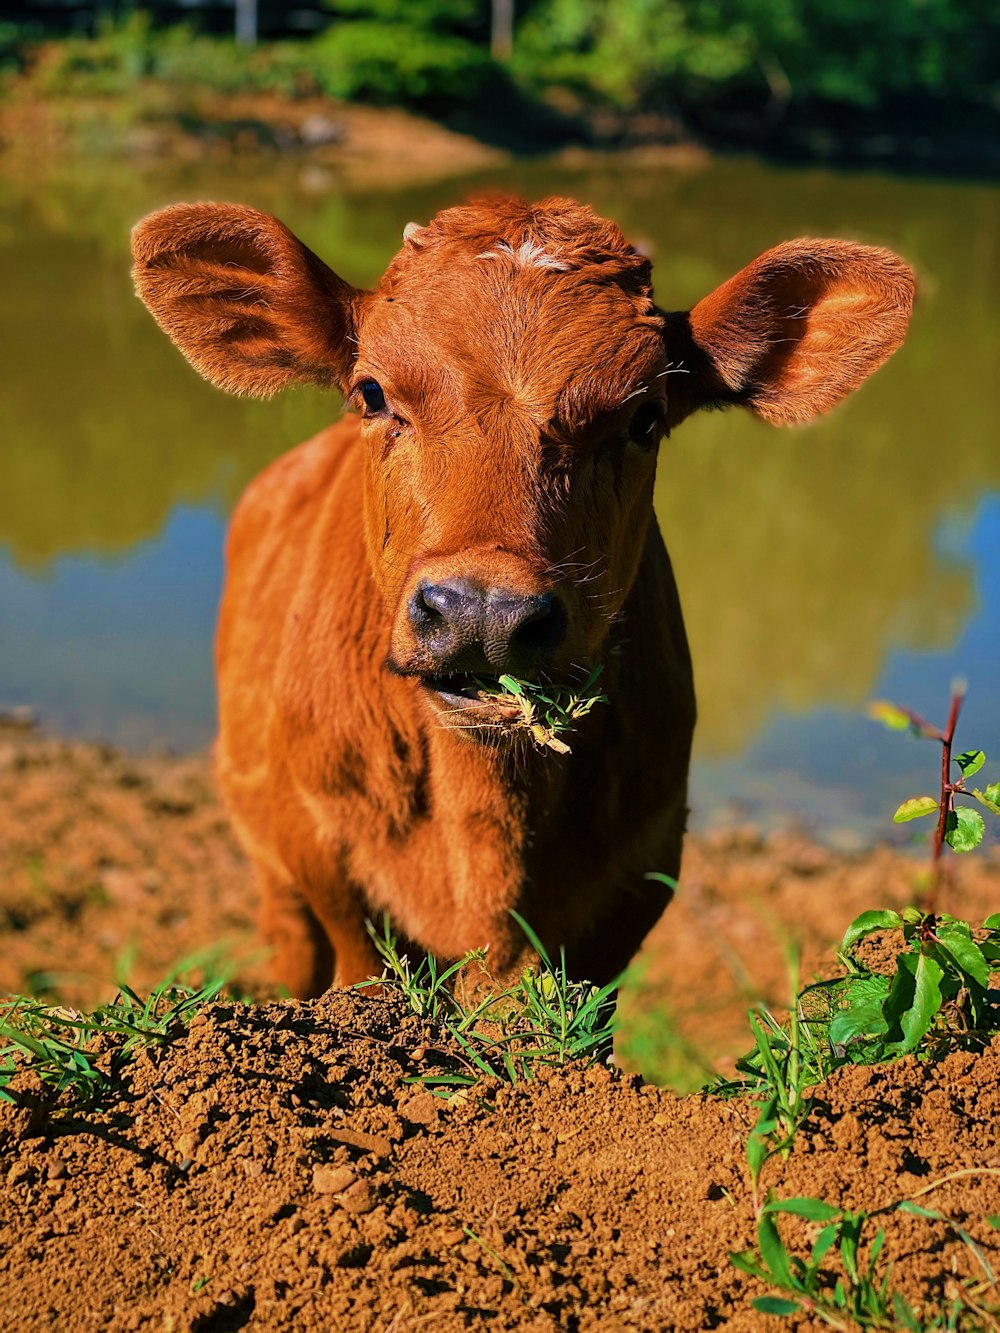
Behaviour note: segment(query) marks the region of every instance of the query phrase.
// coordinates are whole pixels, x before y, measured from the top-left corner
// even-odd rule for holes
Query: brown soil
[[[0,1109],[0,1168],[7,1180],[0,1207],[0,1327],[15,1329],[627,1329],[768,1328],[748,1302],[764,1289],[729,1265],[726,1253],[752,1244],[754,1226],[744,1146],[757,1109],[747,1102],[672,1095],[617,1069],[563,1070],[515,1090],[489,1083],[443,1104],[409,1080],[457,1059],[446,1040],[387,998],[334,993],[315,1003],[217,1004],[162,1050],[138,1058],[113,1100],[94,1112],[43,1104],[29,1084],[20,1106]],[[181,959],[212,945],[240,958],[236,986],[267,997],[266,965],[252,936],[253,889],[214,796],[207,758],[141,758],[8,728],[0,734],[0,986],[18,991],[49,986],[74,1005],[109,998],[116,971],[145,988]],[[785,940],[801,943],[804,977],[832,966],[831,943],[862,908],[903,905],[913,897],[914,863],[888,848],[846,857],[791,834],[765,840],[750,830],[689,844],[679,896],[651,940],[626,1004],[640,1027],[651,1005],[675,1018],[679,1037],[721,1068],[747,1047],[747,998],[786,998]],[[940,1063],[845,1069],[825,1084],[788,1160],[767,1163],[763,1186],[868,1210],[910,1197],[966,1226],[996,1268],[999,1247],[984,1219],[1000,1211],[1000,1043],[979,1057],[957,1052]],[[972,1253],[946,1224],[888,1211],[870,1226],[885,1225],[894,1286],[931,1311],[976,1273]],[[1000,868],[995,857],[967,858],[950,907],[975,920],[1000,907]],[[805,1253],[807,1227],[788,1219],[782,1230]],[[986,1315],[968,1327],[999,1327]]]

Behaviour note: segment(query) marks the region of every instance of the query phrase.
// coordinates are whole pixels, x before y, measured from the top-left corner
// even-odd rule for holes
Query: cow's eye
[[[364,380],[360,386],[360,392],[368,413],[374,415],[385,410],[386,404],[384,393],[380,385],[375,380]]]
[[[655,403],[648,402],[640,406],[631,418],[628,428],[628,434],[630,439],[645,448],[650,448],[655,444],[662,422],[662,412],[660,406]]]

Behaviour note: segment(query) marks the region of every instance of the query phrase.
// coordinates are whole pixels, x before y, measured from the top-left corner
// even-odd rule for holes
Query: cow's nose
[[[523,595],[500,588],[482,588],[462,578],[438,583],[420,583],[409,602],[410,620],[417,638],[432,659],[435,670],[445,673],[530,670],[544,666],[565,636],[567,617],[561,600],[551,592]]]

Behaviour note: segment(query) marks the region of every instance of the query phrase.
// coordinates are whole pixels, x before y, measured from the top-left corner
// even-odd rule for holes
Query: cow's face
[[[738,403],[775,424],[806,421],[833,406],[885,360],[903,339],[912,301],[913,275],[891,252],[839,241],[793,240],[765,253],[687,312],[667,315],[652,306],[648,265],[613,225],[570,201],[555,199],[533,206],[499,199],[444,212],[425,227],[407,227],[404,245],[375,292],[359,292],[336,275],[272,217],[232,205],[178,205],[144,219],[133,235],[137,289],[157,319],[197,369],[222,388],[265,396],[296,380],[340,385],[362,417],[367,455],[365,526],[372,569],[391,625],[388,669],[423,679],[431,706],[450,718],[468,678],[506,673],[573,683],[594,665],[635,578],[650,524],[656,452],[662,435],[700,405]]]
[[[414,230],[377,291],[364,304],[357,324],[358,352],[349,383],[350,402],[363,414],[367,451],[366,531],[373,570],[392,623],[390,668],[422,677],[450,710],[470,675],[580,680],[592,666],[634,580],[650,521],[657,446],[665,428],[668,372],[663,320],[650,300],[648,264],[628,246],[618,230],[574,204],[535,218],[527,207],[506,205],[451,210],[426,228]]]

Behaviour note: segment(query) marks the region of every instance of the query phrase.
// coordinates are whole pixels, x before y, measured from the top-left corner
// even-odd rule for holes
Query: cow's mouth
[[[422,684],[433,696],[443,724],[447,727],[502,735],[525,733],[539,749],[565,753],[570,749],[565,738],[596,704],[606,701],[597,684],[602,669],[597,666],[584,683],[574,688],[517,679],[509,675],[489,677],[467,673],[423,676]]]
[[[512,717],[517,711],[515,698],[505,691],[499,678],[467,673],[429,675],[422,677],[423,686],[449,708],[480,712],[497,708],[511,710]]]

